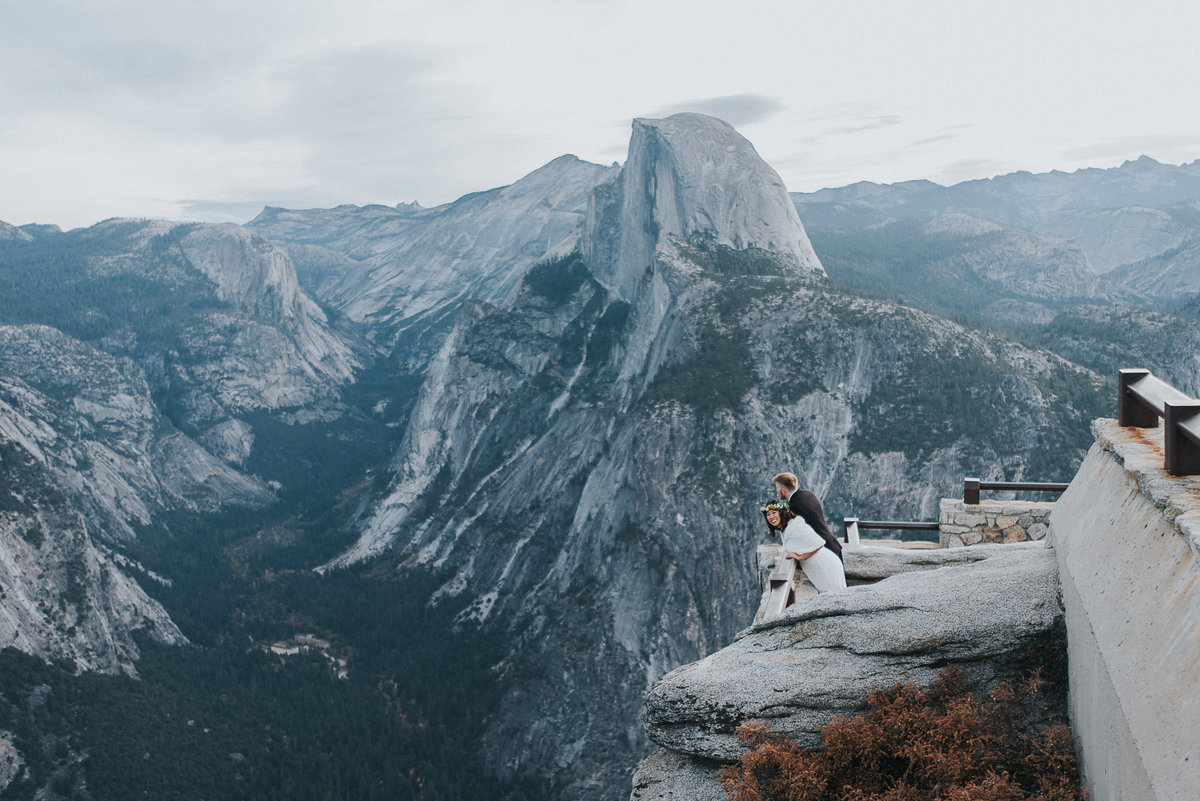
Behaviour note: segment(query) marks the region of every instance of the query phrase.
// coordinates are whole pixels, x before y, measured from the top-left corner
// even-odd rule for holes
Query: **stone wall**
[[[1111,420],[1097,420],[1092,427],[1097,439],[1069,488],[1054,507],[1049,538],[1059,566],[1068,636],[1069,704],[1086,783],[1093,785],[1091,801],[1195,801],[1200,783],[1200,611],[1200,477],[1172,478],[1162,469],[1161,429],[1124,429]]]
[[[1008,543],[1043,540],[1048,532],[1050,515],[1054,502],[1036,502],[985,500],[978,504],[966,504],[960,499],[942,499],[940,503],[939,542],[941,547],[958,547],[983,543]]]

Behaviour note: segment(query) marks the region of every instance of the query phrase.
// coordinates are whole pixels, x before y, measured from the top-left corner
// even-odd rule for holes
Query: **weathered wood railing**
[[[861,520],[857,518],[844,518],[843,523],[844,542],[847,544],[856,545],[860,543],[860,530],[865,529],[878,530],[930,530],[935,531],[939,529],[939,523],[935,521],[929,522],[903,521],[881,521]]]
[[[967,504],[980,504],[980,490],[984,489],[995,490],[1023,491],[1058,492],[1064,491],[1069,487],[1068,483],[1037,482],[983,481],[974,477],[964,478],[963,502]]]
[[[796,583],[799,578],[800,569],[797,560],[785,557],[781,558],[769,577],[766,597],[755,616],[755,622],[771,617],[780,613],[795,601]]]
[[[1171,476],[1183,476],[1200,474],[1200,402],[1154,376],[1148,369],[1120,369],[1118,380],[1118,423],[1123,426],[1146,428],[1157,428],[1160,417],[1164,423],[1164,467]]]

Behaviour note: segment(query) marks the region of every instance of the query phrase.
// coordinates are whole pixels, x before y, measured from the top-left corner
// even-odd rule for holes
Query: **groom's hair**
[[[788,472],[782,472],[773,477],[773,482],[781,485],[790,492],[795,491],[798,485],[798,479],[795,474]]]

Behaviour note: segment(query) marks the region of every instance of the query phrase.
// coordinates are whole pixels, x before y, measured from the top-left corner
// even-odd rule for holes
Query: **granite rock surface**
[[[718,782],[721,764],[690,757],[664,749],[657,749],[642,761],[634,775],[630,801],[725,801],[727,795]]]
[[[1054,554],[1041,543],[993,547],[984,559],[956,566],[898,574],[874,584],[816,596],[754,627],[726,648],[665,675],[646,696],[641,718],[648,734],[655,743],[677,752],[706,759],[733,761],[743,750],[733,730],[746,719],[766,719],[775,730],[809,748],[819,744],[819,729],[837,715],[862,710],[867,694],[905,680],[928,686],[946,665],[960,665],[972,680],[986,686],[1020,673],[1041,648],[1056,648],[1063,616]]]

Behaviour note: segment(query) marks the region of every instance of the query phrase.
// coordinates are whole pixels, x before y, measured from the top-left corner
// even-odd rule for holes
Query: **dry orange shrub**
[[[739,763],[723,769],[720,782],[733,801],[1084,801],[1088,792],[1081,790],[1070,730],[1065,724],[1048,721],[1048,704],[1039,694],[1043,683],[1036,672],[1020,683],[1005,682],[982,698],[967,689],[964,673],[952,667],[940,674],[935,687],[926,690],[907,682],[869,696],[867,713],[836,718],[822,729],[823,750],[806,750],[774,733],[764,721],[748,721],[738,728],[738,735],[748,746]]]

